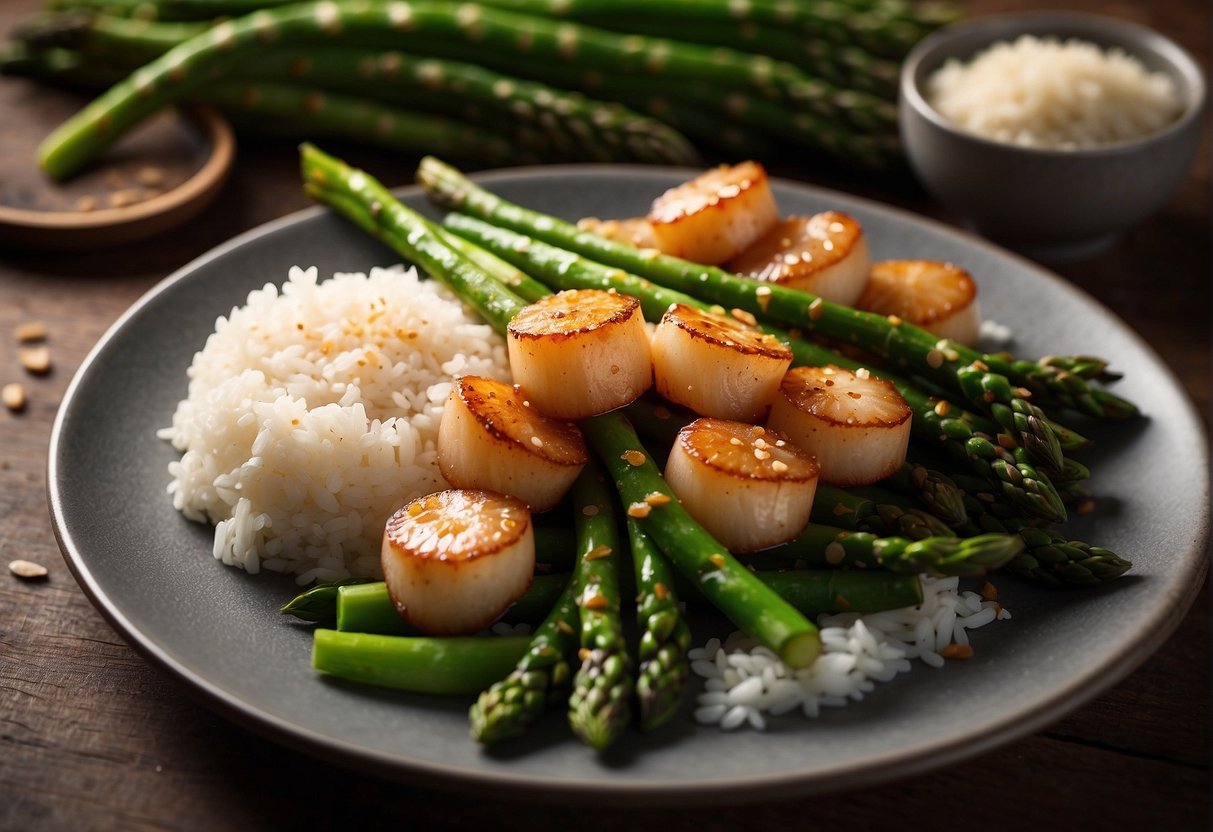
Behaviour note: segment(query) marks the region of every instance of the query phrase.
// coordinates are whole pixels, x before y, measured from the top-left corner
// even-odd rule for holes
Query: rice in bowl
[[[996,42],[966,63],[952,58],[928,78],[926,93],[930,105],[961,129],[985,138],[1026,147],[1066,150],[1097,148],[1132,141],[1164,129],[1182,115],[1183,105],[1173,80],[1166,73],[1148,70],[1139,59],[1119,49],[1103,49],[1087,41],[1022,35],[1010,42]]]
[[[249,294],[246,304],[221,318],[188,370],[189,392],[176,408],[171,426],[157,432],[183,454],[169,466],[172,504],[191,520],[215,523],[214,556],[222,562],[255,573],[262,569],[296,575],[299,584],[380,575],[379,552],[385,519],[406,500],[446,487],[436,465],[436,437],[452,375],[468,373],[509,380],[504,341],[439,283],[420,279],[414,270],[394,267],[318,280],[316,269],[292,268],[281,290],[272,283]]]

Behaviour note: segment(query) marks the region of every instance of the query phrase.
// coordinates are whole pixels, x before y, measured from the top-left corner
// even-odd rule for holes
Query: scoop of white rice
[[[214,555],[223,562],[255,573],[261,569],[297,574],[299,583],[378,575],[380,542],[385,519],[406,500],[447,487],[436,466],[436,434],[452,375],[467,373],[509,379],[504,341],[438,283],[420,279],[414,271],[396,267],[318,281],[316,269],[292,269],[280,292],[273,283],[249,294],[247,304],[218,319],[215,330],[190,366],[188,396],[178,404],[170,427],[157,432],[184,455],[169,466],[172,503],[191,520],[215,522]]]
[[[1104,50],[1089,42],[1023,35],[1012,42],[998,42],[966,63],[952,59],[928,78],[926,93],[931,106],[962,129],[993,140],[1026,146],[1056,149],[1090,148],[1133,140],[1164,128],[1180,115],[1181,104],[1172,79],[1164,73],[1148,71],[1138,59],[1118,49]]]

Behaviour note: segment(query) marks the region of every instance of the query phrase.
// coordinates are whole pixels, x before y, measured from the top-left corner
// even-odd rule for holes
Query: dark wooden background
[[[149,829],[221,830],[386,827],[439,830],[469,827],[698,830],[751,829],[1204,829],[1210,826],[1210,637],[1207,587],[1166,645],[1127,679],[1040,733],[958,765],[873,788],[756,807],[707,806],[642,811],[525,805],[467,795],[459,797],[368,777],[286,749],[201,707],[182,684],[144,663],[103,620],[76,586],[56,546],[46,506],[45,473],[49,429],[65,388],[89,348],[131,303],[166,274],[241,231],[307,205],[297,183],[295,154],[289,145],[243,143],[234,177],[212,207],[190,224],[153,242],[88,254],[0,252],[0,382],[24,380],[31,399],[25,413],[0,413],[0,561],[23,557],[50,567],[48,580],[28,583],[0,571],[0,829]],[[1181,190],[1163,210],[1099,256],[1053,267],[1117,312],[1161,353],[1206,415],[1210,404],[1210,180],[1208,144]],[[1199,0],[1161,0],[1151,3],[1074,0],[1065,6],[1132,19],[1172,35],[1209,67],[1210,7]],[[866,178],[806,162],[771,165],[775,173],[853,192],[954,221],[909,180]],[[25,82],[0,78],[0,120],[9,134],[35,141],[50,127],[30,115],[47,106],[49,92]],[[9,334],[20,322],[45,320],[55,368],[46,377],[26,377]],[[344,147],[341,152],[397,185],[407,181],[415,161]],[[35,10],[37,0],[0,2],[0,30]],[[969,0],[972,14],[1053,5],[1003,0]]]

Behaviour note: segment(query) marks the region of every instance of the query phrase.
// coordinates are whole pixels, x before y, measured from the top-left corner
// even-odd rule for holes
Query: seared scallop
[[[381,550],[381,563],[390,598],[399,614],[415,629],[431,635],[475,634],[492,623],[528,590],[534,572],[535,552],[533,528],[528,507],[518,499],[484,491],[453,489],[418,498],[399,509],[387,522]]]
[[[893,474],[905,460],[909,440],[912,411],[891,382],[871,377],[866,371],[853,371],[833,366],[819,367],[794,367],[786,374],[774,399],[767,422],[769,426],[784,433],[794,443],[815,457],[820,467],[822,482],[843,486],[854,486],[874,483]]]
[[[638,301],[634,297],[600,290],[568,290],[541,299],[523,308],[509,324],[507,335],[508,354],[514,378],[527,401],[540,412],[555,419],[575,420],[607,412],[632,402],[653,384],[649,336]]]
[[[668,483],[690,515],[731,551],[750,552],[775,546],[795,538],[807,526],[820,470],[811,456],[792,444],[776,430],[732,420],[701,418],[682,428],[669,455],[664,474]]]
[[[791,350],[777,338],[727,318],[677,303],[668,309],[655,329],[652,338],[652,353],[656,391],[669,400],[686,406],[700,415],[745,421],[761,421],[792,359]]]
[[[653,202],[647,218],[659,250],[664,253],[699,263],[716,265],[724,263],[752,245],[778,221],[778,209],[765,169],[756,162],[748,161],[734,166],[722,165],[707,171],[692,180],[665,192]]]
[[[793,216],[781,221],[751,246],[727,263],[726,267],[732,272],[812,294],[843,305],[853,305],[863,290],[869,275],[869,254],[862,228],[852,216],[836,211],[829,211],[807,216]]]
[[[443,412],[437,443],[439,470],[453,487],[494,491],[521,499],[535,511],[546,511],[559,503],[589,459],[588,449],[577,427],[570,422],[548,418],[531,406],[516,386],[493,379],[473,376],[462,376],[455,379]]]

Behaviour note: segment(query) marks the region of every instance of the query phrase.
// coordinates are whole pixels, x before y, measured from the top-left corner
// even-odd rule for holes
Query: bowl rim
[[[1069,11],[1032,11],[991,14],[959,21],[933,32],[914,46],[903,61],[898,84],[899,99],[935,127],[953,138],[991,149],[1016,152],[1040,158],[1069,159],[1100,159],[1131,154],[1150,144],[1163,141],[1190,128],[1192,123],[1203,118],[1208,93],[1203,70],[1194,57],[1172,38],[1141,24],[1108,15]],[[1098,33],[1109,32],[1136,46],[1130,53],[1137,57],[1149,53],[1165,63],[1171,74],[1184,76],[1191,90],[1184,103],[1184,110],[1176,120],[1162,129],[1131,140],[1092,148],[1063,149],[1026,146],[992,139],[960,128],[931,105],[922,91],[919,78],[926,79],[923,67],[942,49],[960,37],[985,34],[984,43],[974,47],[979,51],[999,41],[1028,34],[1049,34],[1049,28],[1075,29],[1068,37],[1083,38],[1083,32],[1093,32],[1086,39],[1099,45]]]
[[[232,167],[235,154],[235,138],[233,128],[213,107],[201,104],[192,104],[179,109],[180,114],[198,130],[207,148],[204,163],[188,179],[170,190],[143,201],[119,208],[103,208],[91,211],[47,211],[0,205],[0,226],[21,230],[67,233],[122,228],[151,221],[189,205],[205,200],[226,177]]]

